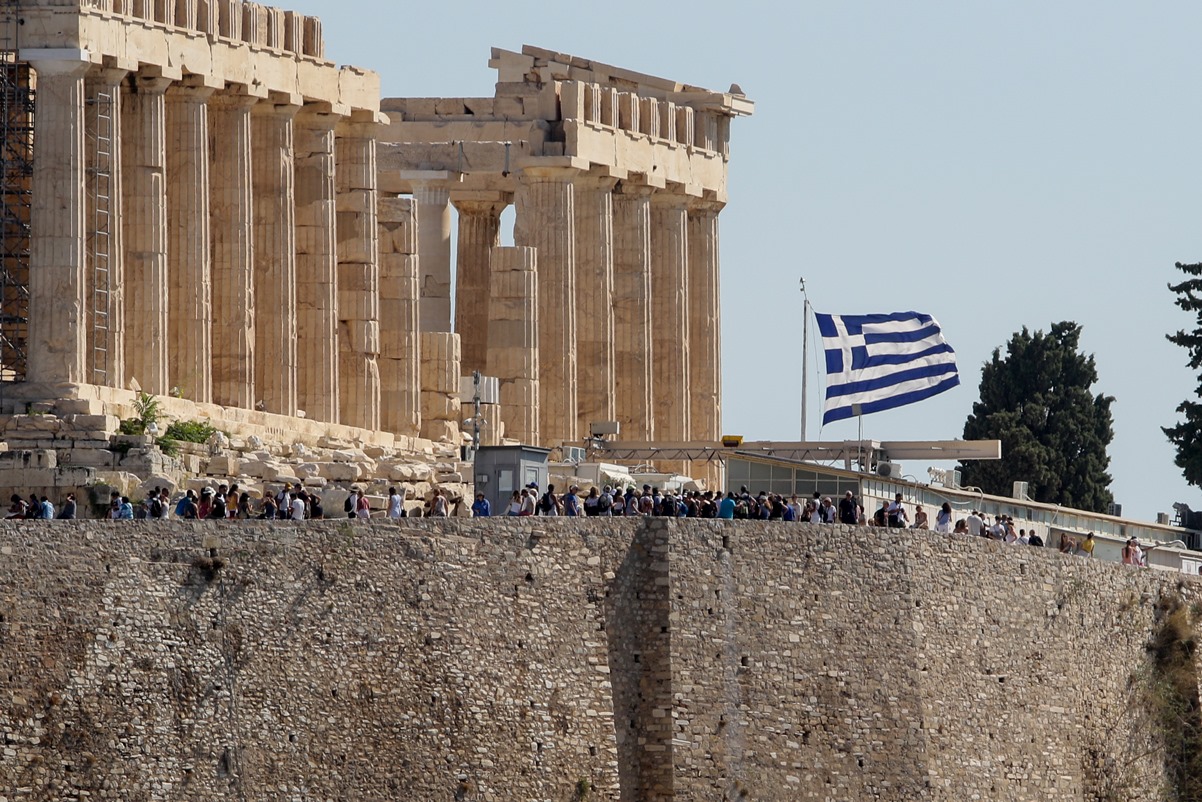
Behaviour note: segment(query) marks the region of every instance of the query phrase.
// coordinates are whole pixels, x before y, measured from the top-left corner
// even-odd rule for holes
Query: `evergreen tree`
[[[1047,334],[1021,329],[1006,345],[1006,357],[996,348],[981,372],[980,397],[964,427],[964,439],[1000,439],[1002,446],[1001,461],[971,461],[960,466],[965,486],[977,486],[989,494],[1010,496],[1014,481],[1028,481],[1028,494],[1033,500],[1104,513],[1112,501],[1107,448],[1113,437],[1111,407],[1113,397],[1092,394],[1091,386],[1097,381],[1095,359],[1078,353],[1081,326],[1073,322],[1055,323]]]
[[[1161,429],[1176,448],[1175,464],[1182,469],[1183,476],[1191,485],[1202,486],[1202,405],[1196,400],[1186,399],[1176,409],[1177,413],[1184,415],[1185,420],[1172,427]],[[1176,294],[1175,304],[1180,308],[1195,315],[1195,326],[1191,331],[1181,330],[1174,334],[1166,335],[1168,340],[1186,349],[1189,353],[1188,366],[1195,371],[1202,367],[1202,291],[1202,264],[1187,264],[1177,263],[1176,267],[1190,277],[1179,284],[1169,284],[1169,289]],[[1202,396],[1202,383],[1198,392]]]

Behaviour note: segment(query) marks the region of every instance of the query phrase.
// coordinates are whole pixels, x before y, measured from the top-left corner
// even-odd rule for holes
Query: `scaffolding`
[[[23,381],[26,377],[26,345],[28,333],[29,290],[34,131],[34,93],[29,66],[19,60],[20,0],[0,0],[0,381]]]

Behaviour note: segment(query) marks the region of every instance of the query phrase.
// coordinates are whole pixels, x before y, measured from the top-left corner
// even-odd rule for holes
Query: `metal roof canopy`
[[[668,460],[711,460],[734,454],[761,454],[802,461],[821,462],[839,461],[849,464],[864,457],[873,462],[885,460],[996,460],[1001,458],[1001,440],[965,441],[878,441],[874,440],[833,442],[775,441],[749,441],[730,448],[720,442],[698,441],[664,442],[613,441],[595,440],[590,445],[590,452],[617,460],[663,459]]]

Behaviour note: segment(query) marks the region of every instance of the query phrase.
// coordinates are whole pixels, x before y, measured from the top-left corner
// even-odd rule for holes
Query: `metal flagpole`
[[[801,432],[800,441],[807,442],[808,358],[808,335],[809,303],[805,285],[805,280],[803,276],[800,280],[800,291],[803,297],[803,349],[801,395]]]

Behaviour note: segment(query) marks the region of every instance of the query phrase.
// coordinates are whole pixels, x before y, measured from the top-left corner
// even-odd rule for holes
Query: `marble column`
[[[169,374],[171,386],[178,388],[184,397],[203,403],[212,402],[212,332],[213,316],[210,243],[210,183],[208,99],[214,90],[208,87],[179,85],[170,89],[167,95],[167,159]]]
[[[373,431],[380,429],[380,379],[377,358],[380,351],[379,318],[380,285],[377,219],[377,177],[376,144],[370,124],[347,123],[339,128],[336,144],[336,153],[339,346],[339,378],[341,422]]]
[[[488,362],[490,375],[497,377],[500,385],[500,409],[506,437],[524,444],[541,443],[539,425],[539,357],[537,324],[538,294],[535,248],[526,247],[497,247],[492,249],[488,307],[490,338],[488,344]]]
[[[79,52],[79,60],[64,60],[54,51],[55,58],[40,59],[33,53],[22,51],[36,73],[36,133],[38,150],[33,169],[31,223],[32,230],[29,277],[29,312],[26,377],[29,381],[46,384],[86,383],[87,379],[86,363],[84,254],[85,170],[84,76],[88,69],[87,52]]]
[[[577,424],[579,437],[588,436],[591,422],[615,420],[615,363],[613,301],[614,279],[614,229],[612,191],[616,181],[605,177],[581,176],[575,182],[576,264],[576,314],[579,382]]]
[[[296,200],[298,405],[309,419],[335,423],[340,421],[340,393],[332,390],[339,387],[338,356],[338,335],[335,151],[335,127],[340,119],[337,115],[307,112],[299,114],[294,125]]]
[[[458,445],[461,441],[461,402],[459,394],[459,384],[461,375],[459,338],[457,334],[448,332],[421,332],[421,436],[429,440]]]
[[[125,387],[125,292],[124,247],[122,234],[121,103],[121,85],[129,70],[100,68],[89,72],[86,79],[88,142],[86,157],[89,187],[86,223],[90,240],[85,271],[88,351],[88,382],[113,387]]]
[[[415,204],[412,198],[378,198],[378,214],[380,261],[380,335],[381,425],[383,430],[411,437],[418,436],[421,428],[420,319],[418,228]]]
[[[613,303],[615,358],[615,418],[621,424],[621,440],[650,441],[655,439],[655,414],[652,388],[654,356],[652,336],[651,289],[651,229],[650,198],[653,190],[650,186],[622,183],[613,195],[614,227],[614,288]]]
[[[651,245],[652,303],[654,368],[653,399],[656,412],[656,440],[664,442],[678,442],[692,439],[689,385],[689,341],[688,296],[687,197],[659,191],[651,199]],[[681,469],[673,463],[673,469]]]
[[[536,248],[538,253],[538,316],[540,419],[539,429],[543,446],[576,445],[578,441],[576,294],[574,181],[579,172],[569,168],[528,167],[521,172],[516,198],[515,243]]]
[[[141,390],[152,395],[167,395],[170,389],[168,321],[168,266],[165,93],[172,81],[151,75],[135,74],[126,82],[122,100],[123,226],[126,266],[126,383],[137,382]]]
[[[253,214],[251,109],[257,103],[255,98],[229,93],[218,93],[210,102],[210,129],[209,136],[211,183],[210,214],[213,319],[217,322],[212,331],[213,399],[216,404],[246,409],[255,407],[255,289],[253,268],[254,240]]]
[[[420,239],[420,266],[422,273],[420,280],[421,304],[421,331],[448,332],[452,331],[451,316],[451,207],[449,191],[443,181],[412,181],[413,196],[417,206],[418,228]]]
[[[451,197],[458,212],[458,229],[456,271],[455,328],[461,339],[461,359],[464,372],[469,375],[474,369],[486,373],[489,333],[489,275],[491,250],[500,244],[500,215],[509,203],[503,198],[486,199],[474,198],[467,199]]]
[[[718,217],[724,204],[713,201],[696,201],[690,205],[688,212],[688,283],[690,420],[694,439],[716,441],[721,437],[721,343],[720,320],[719,232]]]
[[[254,197],[254,224],[255,372],[256,405],[271,413],[292,416],[297,409],[296,266],[293,119],[299,107],[267,101],[255,105],[252,114],[252,182]]]

